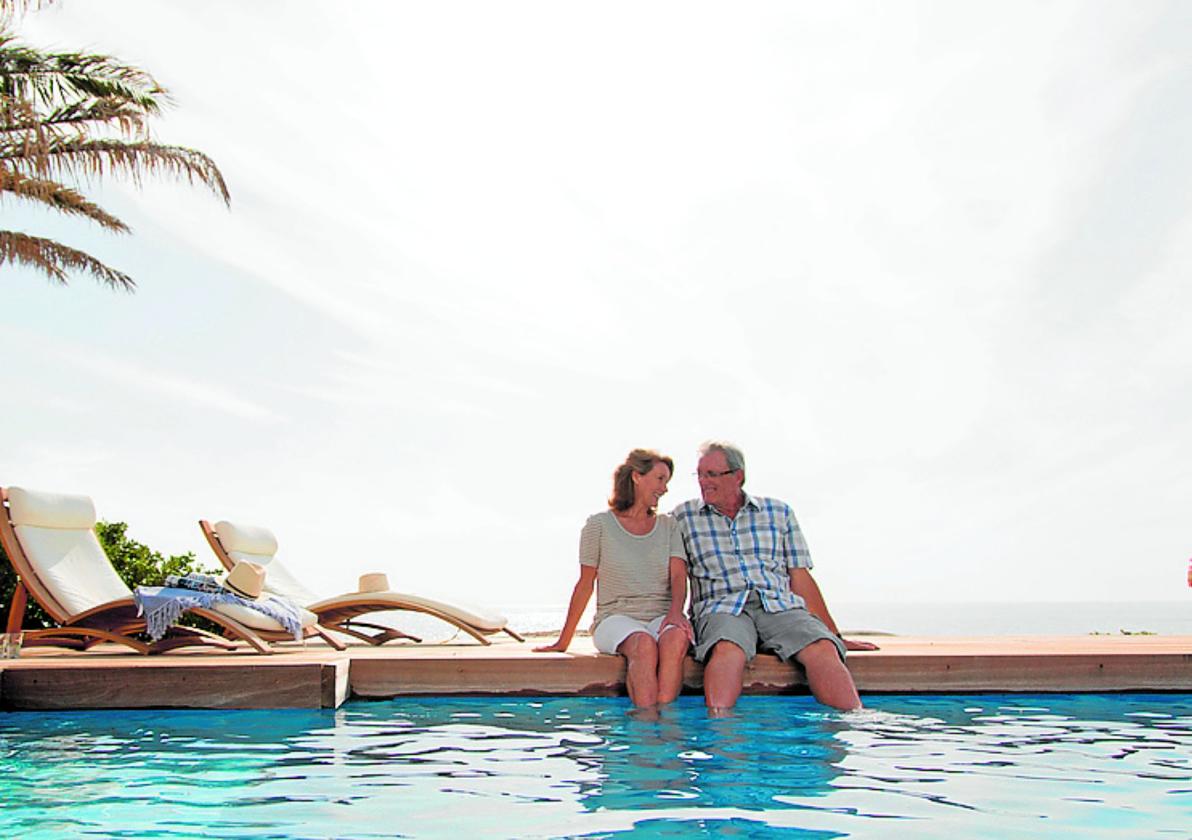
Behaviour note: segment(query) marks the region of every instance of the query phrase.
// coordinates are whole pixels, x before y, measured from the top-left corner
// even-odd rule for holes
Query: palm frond
[[[0,94],[0,126],[5,127],[0,137],[0,148],[10,150],[13,155],[33,160],[44,154],[47,144],[46,131],[41,127],[40,116],[35,108],[30,102]],[[21,126],[10,131],[9,127]]]
[[[66,183],[121,175],[139,186],[144,177],[163,175],[204,185],[230,205],[230,194],[221,172],[208,156],[194,149],[157,143],[150,138],[147,122],[171,101],[168,92],[147,72],[109,56],[71,52],[51,53],[21,44],[6,28],[13,15],[55,0],[0,0],[0,194],[38,202],[67,214],[87,218],[114,232],[128,232],[128,226]],[[50,240],[14,231],[0,231],[0,266],[9,263],[32,266],[57,282],[65,284],[70,272],[86,272],[108,286],[132,291],[133,279],[85,253]]]
[[[7,192],[23,198],[39,202],[65,214],[85,217],[110,230],[122,233],[130,232],[130,228],[118,218],[110,214],[97,205],[89,201],[79,192],[54,181],[38,178],[32,178],[0,168],[0,192]]]
[[[32,8],[39,9],[51,5],[56,0],[0,0],[0,14],[5,13],[20,13]]]
[[[113,129],[126,137],[147,137],[147,116],[138,106],[113,97],[67,103],[45,114],[40,114],[22,99],[15,102],[26,106],[18,111],[14,108],[12,113],[0,103],[0,135],[17,133],[40,127],[53,130],[61,137],[66,130],[83,133],[96,128]]]
[[[51,53],[21,44],[12,35],[0,34],[0,94],[26,99],[49,109],[81,97],[101,98],[114,97],[136,105],[147,114],[159,114],[162,105],[169,102],[169,93],[147,72],[110,56],[68,52]]]
[[[219,169],[207,155],[189,148],[163,145],[148,141],[132,142],[117,140],[98,140],[76,137],[63,140],[50,140],[42,155],[45,171],[94,178],[110,175],[126,176],[139,186],[144,176],[162,174],[185,180],[192,185],[197,182],[206,186],[230,205],[230,193]],[[0,143],[0,165],[24,174],[36,174],[40,171],[39,162],[24,157]]]
[[[0,0],[0,26],[5,26],[29,9],[39,9],[50,5],[56,0]]]
[[[26,265],[41,271],[54,281],[66,286],[70,272],[88,272],[98,281],[115,289],[131,291],[135,288],[135,282],[127,275],[109,267],[84,252],[62,245],[58,242],[13,231],[0,231],[0,266],[9,263]]]

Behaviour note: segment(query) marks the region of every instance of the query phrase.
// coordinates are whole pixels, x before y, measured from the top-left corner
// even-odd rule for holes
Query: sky
[[[128,522],[131,535],[158,550],[213,560],[195,523],[201,518],[266,525],[278,535],[281,556],[318,591],[350,591],[360,573],[385,570],[393,588],[511,609],[530,604],[565,604],[576,575],[579,528],[608,498],[612,470],[634,446],[656,447],[677,459],[666,508],[696,495],[695,450],[708,437],[734,440],[747,455],[747,491],[788,500],[801,522],[827,602],[1182,600],[1192,543],[1192,340],[1192,7],[1182,3],[430,3],[183,0],[63,0],[18,21],[21,39],[41,47],[110,53],[149,70],[172,92],[176,106],[154,127],[157,140],[202,149],[219,164],[233,195],[230,209],[204,190],[168,181],[90,184],[86,191],[135,229],[121,238],[4,199],[3,227],[58,238],[134,275],[136,294],[116,293],[80,276],[64,289],[25,269],[0,269],[0,338],[5,348],[0,484],[91,495],[102,518]]]

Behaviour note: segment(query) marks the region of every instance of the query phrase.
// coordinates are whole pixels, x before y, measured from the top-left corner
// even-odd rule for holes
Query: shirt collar
[[[761,505],[749,494],[742,490],[743,502],[741,509],[750,508],[757,510],[761,510]],[[704,513],[712,513],[710,512],[720,513],[718,509],[714,508],[711,504],[704,501],[701,496],[700,503],[700,511]]]

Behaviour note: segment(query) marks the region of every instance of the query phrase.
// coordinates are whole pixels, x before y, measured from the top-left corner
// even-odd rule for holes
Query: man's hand
[[[847,650],[854,651],[872,651],[881,649],[877,645],[871,642],[865,641],[847,639],[841,638]]]

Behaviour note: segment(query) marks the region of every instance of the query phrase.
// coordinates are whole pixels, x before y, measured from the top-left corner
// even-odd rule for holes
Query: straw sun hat
[[[260,565],[246,561],[237,561],[231,570],[226,573],[220,581],[220,585],[234,594],[249,600],[259,600],[263,592],[265,577],[265,569]]]
[[[386,573],[369,573],[360,576],[358,586],[359,593],[384,592],[389,590],[389,586]]]

